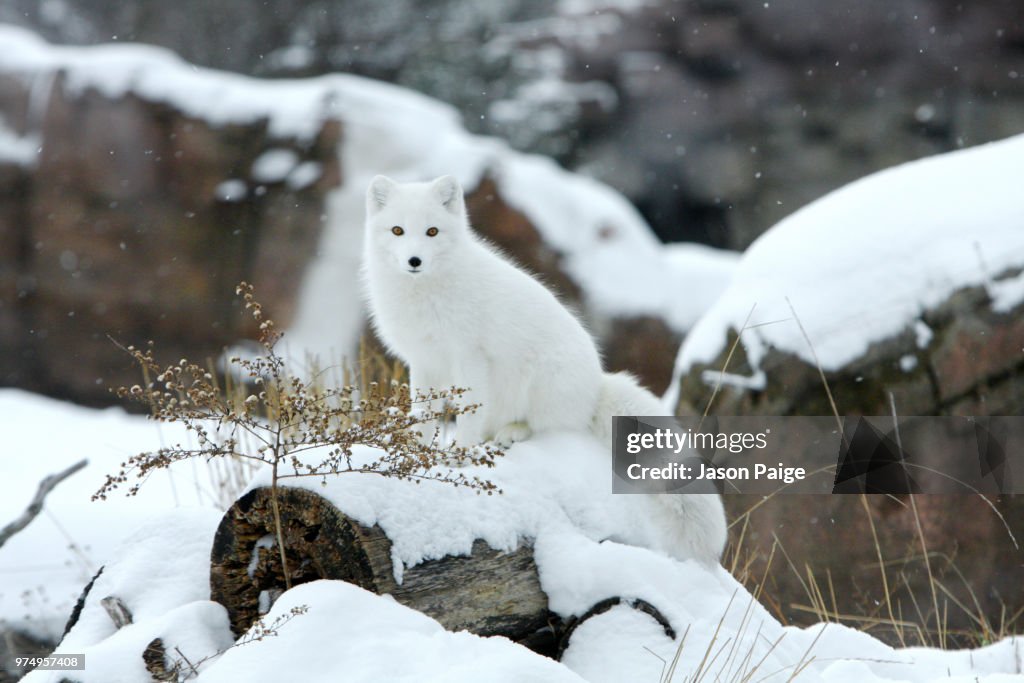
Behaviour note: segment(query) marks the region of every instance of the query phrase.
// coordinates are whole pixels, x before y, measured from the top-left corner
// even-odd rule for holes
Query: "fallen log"
[[[551,641],[544,634],[552,632],[557,619],[548,609],[548,602],[540,584],[531,546],[523,541],[514,552],[496,551],[481,540],[476,541],[469,556],[450,556],[405,568],[401,585],[395,581],[391,555],[391,543],[380,526],[366,527],[345,515],[323,497],[300,488],[279,488],[278,499],[288,570],[292,586],[318,579],[344,580],[379,594],[391,594],[398,602],[429,615],[450,630],[467,630],[482,636],[501,635],[525,644]],[[270,488],[258,488],[244,495],[225,514],[216,533],[211,554],[211,598],[226,607],[234,633],[239,636],[269,607],[286,586],[276,538]]]

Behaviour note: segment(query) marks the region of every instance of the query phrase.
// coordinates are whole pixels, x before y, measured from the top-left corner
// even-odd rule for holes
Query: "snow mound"
[[[448,633],[437,622],[386,597],[381,597],[341,581],[316,581],[296,587],[280,597],[264,621],[269,623],[297,607],[307,606],[310,611],[295,617],[279,629],[279,636],[229,650],[199,676],[199,683],[233,683],[240,681],[276,683],[283,680],[300,680],[310,683],[326,683],[340,680],[359,681],[475,683],[480,680],[514,683],[583,683],[583,679],[554,661],[538,655],[504,638],[482,638],[466,632]]]
[[[16,391],[0,391],[0,421],[14,457],[0,459],[0,472],[7,491],[23,491],[23,496],[0,496],[0,520],[19,513],[37,481],[79,455],[92,457],[91,467],[61,485],[48,500],[48,510],[0,551],[4,593],[43,581],[53,596],[64,590],[67,600],[40,603],[34,615],[61,625],[88,574],[74,584],[74,572],[58,563],[41,570],[38,563],[57,559],[56,521],[103,571],[94,584],[79,619],[58,648],[61,653],[85,652],[87,669],[72,676],[85,682],[149,682],[139,653],[155,638],[161,638],[174,659],[178,650],[199,668],[199,681],[330,681],[343,674],[348,681],[609,681],[659,680],[663,660],[671,661],[682,642],[677,679],[697,673],[707,651],[713,660],[705,680],[725,679],[762,661],[750,680],[786,681],[797,666],[807,665],[804,679],[840,683],[971,681],[994,683],[1019,679],[1022,641],[1010,639],[974,651],[895,650],[864,634],[841,626],[783,627],[722,568],[672,558],[657,549],[657,525],[644,515],[651,501],[643,496],[610,494],[607,455],[589,435],[556,434],[514,445],[496,468],[482,472],[506,491],[497,497],[437,484],[415,484],[366,475],[345,475],[309,486],[364,523],[379,523],[394,540],[396,565],[403,567],[448,553],[466,553],[477,536],[502,549],[532,539],[541,581],[554,613],[577,616],[605,598],[642,599],[658,608],[678,636],[674,641],[648,616],[621,605],[590,620],[575,633],[561,662],[549,661],[503,638],[448,632],[431,619],[383,597],[340,582],[313,582],[284,593],[264,622],[268,624],[297,605],[310,609],[278,627],[276,636],[235,646],[223,607],[208,601],[210,548],[220,512],[213,508],[181,507],[182,498],[196,496],[188,467],[148,483],[136,498],[89,503],[88,496],[125,455],[181,437],[167,428],[117,410],[86,410]],[[109,594],[122,598],[134,616],[133,624],[117,631],[98,602]],[[24,626],[16,604],[4,597],[0,617]],[[65,673],[36,671],[25,677],[26,683],[57,682]]]
[[[102,503],[90,500],[108,474],[117,474],[121,463],[138,452],[157,449],[168,442],[187,441],[187,434],[173,425],[159,425],[139,416],[129,416],[121,409],[92,410],[16,390],[0,389],[0,431],[4,436],[4,453],[0,461],[0,526],[24,512],[40,481],[82,459],[89,459],[89,466],[58,485],[46,500],[44,511],[0,549],[0,622],[30,630],[43,638],[58,638],[83,587],[110,559],[140,552],[130,583],[143,591],[158,557],[173,561],[175,547],[190,557],[197,549],[188,539],[202,527],[211,535],[218,519],[216,484],[211,469],[186,462],[154,475],[138,497],[128,498],[118,492]],[[180,507],[181,516],[171,526],[181,527],[174,539],[157,533],[163,512]],[[146,530],[134,542],[122,544],[140,529]],[[183,574],[179,581],[193,582],[196,573]],[[192,594],[190,599],[209,599],[208,587],[205,594]],[[114,578],[105,574],[99,581],[106,584]],[[167,606],[158,604],[154,609],[161,612]],[[144,541],[147,534],[153,535],[153,541]],[[123,586],[110,584],[112,590]]]
[[[230,648],[233,643],[227,612],[220,604],[208,601],[198,601],[174,608],[159,616],[130,624],[91,646],[74,650],[62,643],[59,653],[84,654],[84,670],[72,672],[73,680],[79,683],[149,683],[155,679],[147,672],[141,653],[157,638],[161,640],[170,659],[195,663],[213,657]],[[33,671],[22,679],[28,683],[58,683],[69,680],[67,671]]]
[[[713,362],[725,348],[727,331],[741,329],[750,314],[741,342],[755,372],[768,347],[797,355],[809,363],[815,362],[787,303],[787,298],[805,328],[824,370],[835,370],[863,355],[872,343],[897,335],[915,324],[922,312],[946,300],[955,290],[972,285],[985,285],[1002,311],[1024,299],[1022,277],[998,282],[1008,269],[1024,267],[1024,203],[1020,198],[1024,135],[909,163],[865,177],[814,202],[781,221],[755,241],[743,255],[728,288],[689,333],[677,357],[676,380],[696,364]]]

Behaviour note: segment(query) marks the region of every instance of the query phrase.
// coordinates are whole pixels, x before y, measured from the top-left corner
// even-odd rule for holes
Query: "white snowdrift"
[[[138,653],[157,636],[171,652],[177,647],[193,664],[206,657],[198,681],[331,681],[343,674],[348,681],[610,681],[658,681],[663,659],[671,660],[678,646],[652,619],[620,606],[579,629],[561,664],[546,660],[506,640],[447,632],[432,620],[392,601],[344,584],[323,582],[297,587],[280,599],[267,621],[295,606],[306,605],[310,611],[281,626],[276,637],[233,648],[224,609],[209,601],[208,569],[210,546],[220,513],[212,508],[177,507],[166,478],[150,481],[136,498],[89,504],[87,494],[128,454],[175,439],[170,430],[118,410],[86,410],[16,391],[0,391],[0,427],[14,449],[0,463],[3,488],[23,495],[0,497],[0,519],[16,515],[40,477],[85,454],[94,464],[50,497],[48,511],[0,551],[0,575],[4,576],[0,619],[25,625],[20,606],[6,596],[44,584],[51,600],[34,605],[33,620],[60,625],[87,577],[53,562],[47,574],[37,568],[54,557],[54,520],[70,530],[96,566],[104,565],[79,620],[57,651],[86,653],[87,671],[76,676],[85,683],[148,682]],[[563,434],[517,444],[488,476],[506,490],[502,496],[482,496],[444,486],[395,481],[367,475],[342,475],[326,486],[307,479],[310,487],[365,523],[379,523],[395,541],[395,559],[405,566],[448,553],[468,552],[473,538],[482,537],[495,548],[510,548],[523,539],[532,540],[543,586],[555,613],[579,614],[606,597],[643,598],[663,612],[679,635],[688,631],[678,671],[694,673],[707,648],[721,652],[709,678],[764,661],[753,678],[784,682],[796,666],[811,660],[802,678],[841,683],[887,681],[1018,681],[1023,643],[1012,639],[974,651],[894,650],[859,632],[833,625],[801,629],[781,627],[725,570],[674,560],[655,549],[657,524],[642,515],[647,505],[642,496],[611,496],[606,453],[590,436]],[[116,632],[98,600],[118,594],[133,612],[136,624]],[[180,499],[194,500],[196,493],[187,478],[206,467],[176,472]],[[30,673],[26,683],[57,682],[61,672]]]
[[[476,683],[483,680],[499,683],[581,683],[585,680],[559,664],[502,638],[482,638],[466,632],[449,633],[432,619],[395,602],[342,582],[317,581],[294,588],[279,599],[266,619],[270,622],[294,607],[308,606],[310,612],[296,617],[280,629],[281,636],[228,651],[198,678],[199,683],[274,682],[285,680],[300,680],[311,683],[328,683],[339,680],[359,681]]]
[[[116,474],[128,456],[186,438],[182,430],[126,415],[121,409],[91,410],[15,390],[0,390],[0,432],[3,436],[3,455],[0,459],[0,527],[24,512],[40,480],[84,458],[91,464],[59,485],[48,497],[43,512],[24,530],[0,548],[0,622],[16,623],[47,637],[58,637],[81,589],[101,566],[123,553],[117,550],[122,541],[164,511],[178,508],[177,524],[188,524],[188,530],[177,542],[186,556],[200,550],[188,545],[188,537],[203,520],[210,534],[220,516],[214,506],[217,498],[209,469],[188,463],[153,477],[142,496],[129,499],[118,493],[105,502],[89,502],[109,474]],[[141,542],[127,547],[141,552],[133,561],[144,565],[164,556],[152,555],[152,544]]]
[[[858,180],[797,211],[766,232],[743,254],[728,288],[687,335],[676,362],[676,379],[696,364],[713,362],[724,349],[728,329],[740,330],[753,309],[741,342],[755,370],[769,346],[793,354],[813,364],[813,357],[786,302],[787,297],[808,334],[823,368],[832,371],[864,354],[871,344],[915,327],[927,339],[928,332],[919,318],[922,312],[967,285],[987,286],[997,310],[1008,310],[1024,299],[1024,275],[997,281],[1009,269],[1024,267],[1024,206],[1019,183],[1024,172],[1024,135],[905,164]]]

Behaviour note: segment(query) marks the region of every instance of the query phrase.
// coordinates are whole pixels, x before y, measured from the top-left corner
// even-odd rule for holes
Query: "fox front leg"
[[[457,445],[466,447],[475,446],[487,440],[491,435],[487,433],[492,421],[491,416],[496,404],[493,400],[493,390],[489,362],[483,354],[464,357],[459,368],[460,386],[468,390],[460,397],[460,403],[463,408],[474,405],[473,410],[465,410],[456,416],[455,441]]]

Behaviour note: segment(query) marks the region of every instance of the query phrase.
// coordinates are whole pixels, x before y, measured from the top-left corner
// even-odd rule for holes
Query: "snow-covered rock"
[[[886,390],[921,378],[930,397],[920,397],[921,391],[897,393],[897,408],[905,414],[930,414],[945,409],[975,387],[1019,367],[1024,359],[1024,333],[1018,309],[1024,300],[1024,207],[1017,181],[1024,169],[1024,135],[910,163],[863,178],[801,209],[769,230],[743,254],[727,289],[694,326],[679,352],[670,404],[678,397],[690,408],[711,392],[735,335],[741,331],[737,353],[728,370],[756,381],[757,394],[739,404],[726,390],[725,404],[746,414],[809,414],[808,384],[818,384],[816,364],[835,380],[836,390],[851,395],[839,408],[888,414]],[[974,348],[972,369],[953,356]],[[1019,411],[1024,405],[1009,400],[992,409]]]
[[[853,183],[792,214],[758,239],[741,258],[731,284],[694,327],[679,352],[670,406],[680,414],[701,414],[709,401],[737,333],[744,328],[710,412],[726,415],[831,415],[832,410],[816,366],[819,361],[841,415],[889,415],[893,404],[900,415],[1021,415],[1024,407],[1024,207],[1019,186],[1024,166],[1024,135],[899,166]],[[783,544],[796,567],[810,566],[818,577],[828,576],[837,593],[839,611],[857,610],[866,597],[859,589],[878,580],[878,549],[887,560],[906,559],[908,539],[918,538],[915,515],[920,514],[928,552],[943,559],[934,568],[962,576],[945,584],[958,600],[972,604],[971,589],[986,586],[977,596],[980,611],[997,610],[1005,599],[1020,605],[1019,568],[1022,554],[1011,535],[1022,537],[1020,497],[1004,496],[990,504],[978,496],[923,496],[916,510],[883,500],[870,501],[877,534],[867,527],[866,511],[856,497],[779,496],[760,506],[751,518],[747,544],[767,556],[773,548],[773,534],[784,528]],[[920,560],[907,560],[892,600],[906,609],[931,602],[932,583]],[[782,571],[774,577],[775,593],[782,604],[804,603],[806,577]],[[972,629],[972,614],[950,603],[942,620],[953,629]],[[727,498],[734,515],[748,509],[754,501]],[[886,600],[879,590],[867,590],[874,600]],[[800,453],[790,453],[791,463],[800,464]],[[822,552],[822,548],[842,547],[842,552]]]

